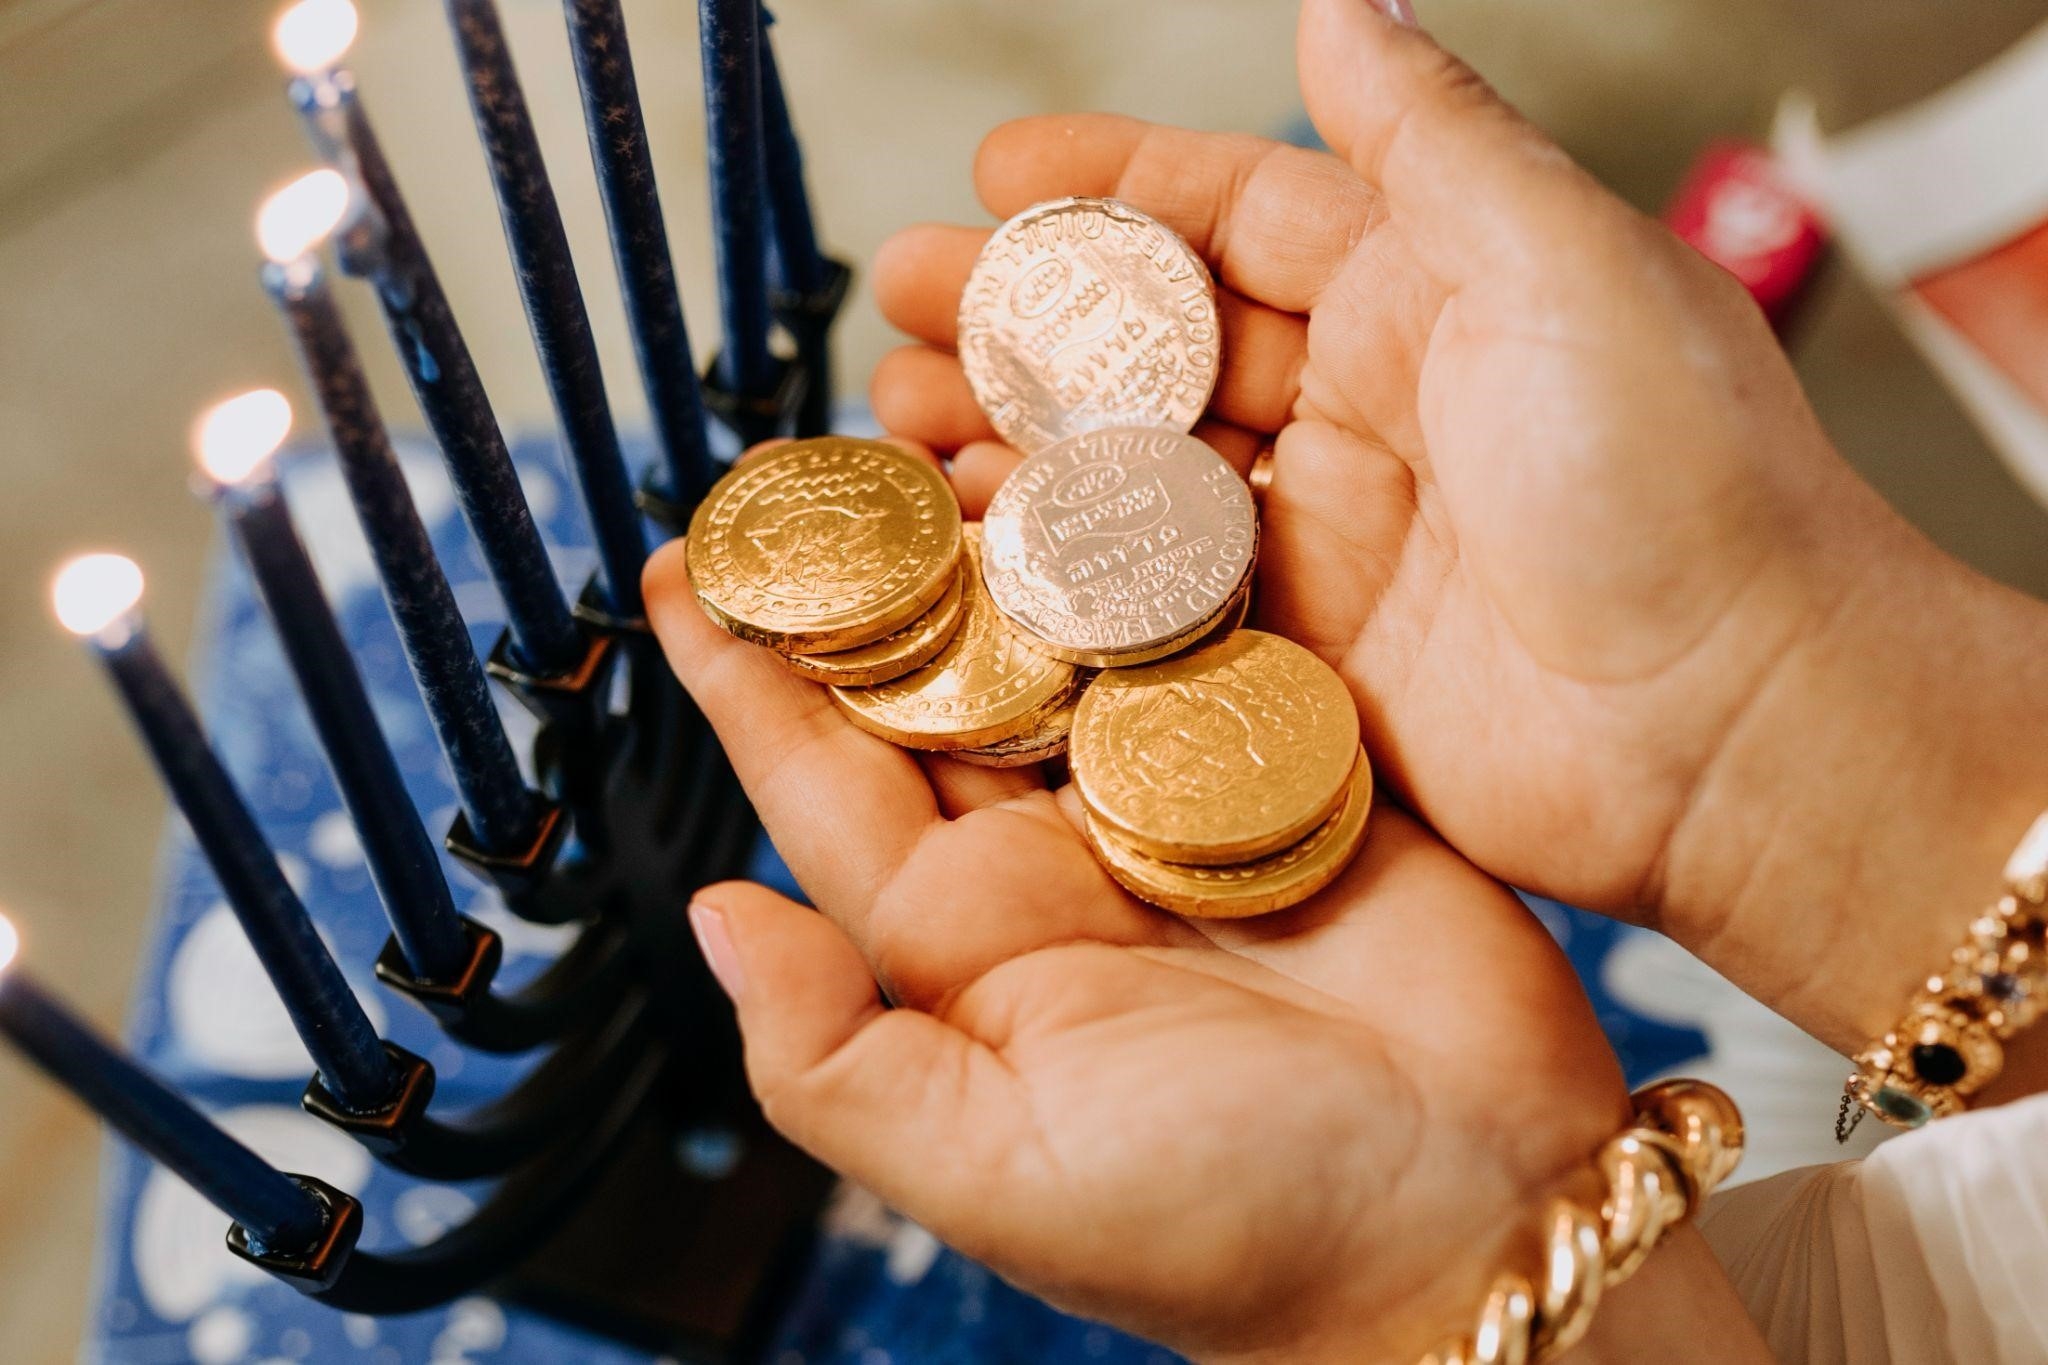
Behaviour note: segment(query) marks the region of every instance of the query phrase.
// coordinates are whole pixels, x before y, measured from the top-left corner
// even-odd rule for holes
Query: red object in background
[[[1778,173],[1767,150],[1746,143],[1727,141],[1709,145],[1661,216],[1677,235],[1742,281],[1781,334],[1826,253],[1826,233],[1819,215]]]
[[[1917,295],[1978,349],[1981,354],[2023,390],[2036,406],[2048,413],[2048,289],[2048,224],[2043,224],[1977,256],[1918,277],[1911,286]]]

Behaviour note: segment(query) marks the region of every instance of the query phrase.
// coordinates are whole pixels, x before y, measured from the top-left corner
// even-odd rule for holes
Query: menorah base
[[[819,1214],[835,1180],[831,1173],[785,1141],[753,1110],[730,1125],[679,1130],[658,1111],[643,1119],[605,1175],[568,1223],[512,1276],[501,1292],[543,1312],[694,1365],[752,1365],[759,1360],[817,1233]]]

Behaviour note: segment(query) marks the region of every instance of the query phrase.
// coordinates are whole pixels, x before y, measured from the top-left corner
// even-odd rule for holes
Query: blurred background
[[[0,699],[0,901],[25,913],[41,974],[115,1028],[144,929],[164,801],[109,693],[46,612],[47,572],[63,553],[119,547],[151,574],[151,613],[169,648],[184,651],[212,538],[210,514],[186,492],[186,425],[202,403],[255,383],[302,393],[275,316],[256,284],[250,218],[259,195],[310,164],[266,41],[274,0],[0,0]],[[1026,113],[1096,107],[1207,128],[1281,132],[1298,124],[1288,0],[862,0],[784,0],[776,38],[828,246],[858,262],[895,226],[927,217],[983,221],[966,179],[974,144],[994,122]],[[1617,191],[1654,210],[1712,138],[1765,135],[1781,94],[1806,91],[1828,130],[1855,124],[1947,85],[2048,17],[2040,0],[1417,0],[1424,21]],[[1932,536],[1994,575],[2048,593],[2048,521],[2005,471],[1869,290],[1840,267],[1827,272],[1790,344],[1824,421],[1851,460]],[[361,0],[365,29],[352,62],[508,431],[550,420],[439,6],[415,0]],[[88,1292],[97,1139],[84,1113],[0,1051],[0,1318],[8,1363],[68,1360],[76,1350]],[[694,5],[627,0],[637,64],[687,309],[701,355],[716,343]],[[501,0],[580,263],[621,425],[636,425],[641,408],[577,108],[558,2]],[[343,290],[394,426],[418,423],[363,289]],[[843,328],[841,385],[854,394],[891,337],[863,296]]]

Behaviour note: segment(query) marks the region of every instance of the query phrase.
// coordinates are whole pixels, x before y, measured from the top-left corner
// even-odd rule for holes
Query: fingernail
[[[730,998],[737,1002],[742,998],[745,986],[745,976],[733,944],[724,913],[708,905],[697,903],[689,907],[689,919],[701,952],[716,979]]]
[[[1409,27],[1419,27],[1418,22],[1410,0],[1372,0],[1372,4],[1390,19]]]

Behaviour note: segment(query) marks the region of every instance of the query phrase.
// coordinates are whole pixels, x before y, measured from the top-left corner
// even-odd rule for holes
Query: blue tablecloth
[[[107,1157],[98,1292],[83,1358],[132,1365],[159,1362],[545,1362],[636,1363],[650,1356],[481,1297],[401,1320],[341,1316],[247,1270],[222,1249],[223,1218],[177,1182],[114,1143]],[[183,826],[174,821],[164,849],[154,935],[138,984],[130,1037],[138,1052],[268,1158],[361,1195],[368,1211],[367,1247],[417,1244],[465,1217],[479,1192],[421,1184],[376,1167],[359,1148],[298,1112],[297,1100],[310,1067]],[[434,1062],[444,1104],[457,1107],[501,1093],[521,1064],[463,1052],[374,984],[368,967],[387,935],[352,829],[340,807],[279,652],[236,558],[218,555],[194,681],[217,743],[362,996],[393,1040]],[[773,1365],[1019,1365],[1060,1362],[1166,1365],[1172,1355],[1099,1326],[1068,1319],[1011,1288],[855,1190],[842,1192],[770,1360]],[[1823,1157],[1840,1062],[1750,1004],[1663,939],[1556,907],[1537,906],[1586,978],[1633,1081],[1675,1065],[1725,1081],[1729,1055],[1745,1057],[1735,1092],[1748,1109],[1762,1170]],[[289,494],[420,808],[436,830],[452,816],[452,795],[332,462],[316,451],[286,460]],[[415,443],[403,452],[423,512],[479,644],[487,647],[500,628],[500,608],[431,450]],[[590,571],[584,535],[551,449],[528,442],[517,452],[532,501],[571,584]],[[532,975],[563,945],[562,933],[515,922],[491,893],[455,871],[461,907],[505,935],[510,981]],[[787,881],[772,849],[761,848],[758,876]],[[1788,1141],[1772,1147],[1773,1113],[1784,1111]],[[530,735],[530,721],[508,706],[516,739]]]

